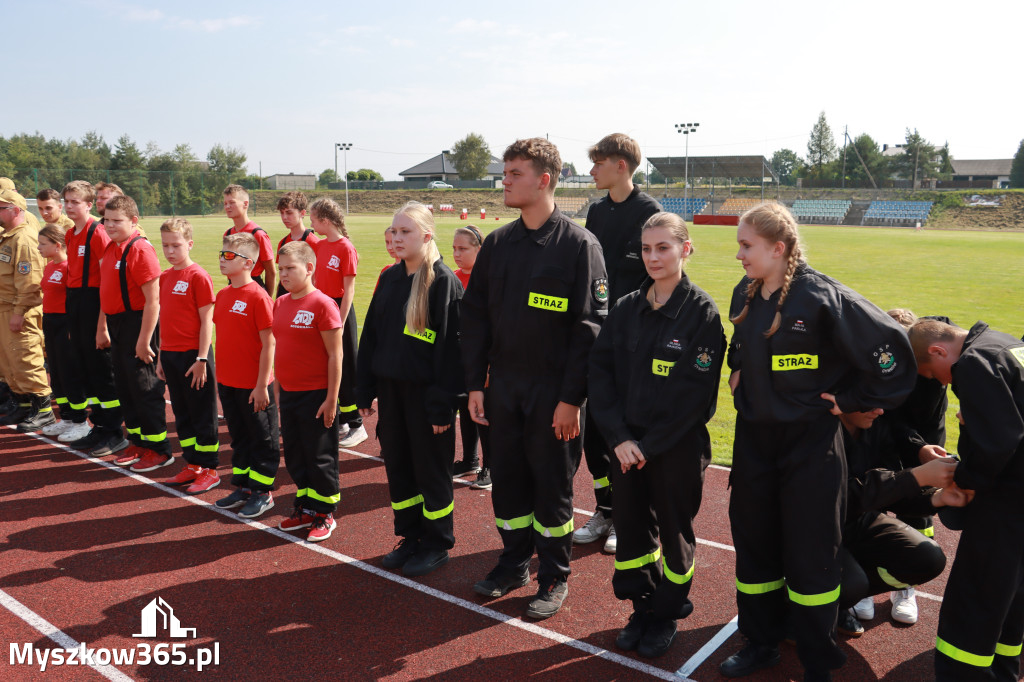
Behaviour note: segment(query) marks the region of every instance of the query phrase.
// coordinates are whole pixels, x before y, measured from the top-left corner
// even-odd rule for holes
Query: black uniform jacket
[[[765,302],[758,291],[752,300],[746,320],[736,325],[730,344],[728,362],[731,370],[742,370],[734,401],[738,412],[745,419],[755,422],[790,422],[811,420],[827,414],[833,405],[819,396],[824,392],[835,394],[842,412],[864,411],[880,407],[887,410],[900,406],[916,384],[916,362],[905,331],[891,317],[851,289],[803,264],[797,268],[781,313],[781,325],[774,335],[765,339],[764,334],[772,324],[780,292],[776,292]],[[748,278],[744,277],[734,289],[729,317],[737,315],[745,303]]]
[[[458,335],[459,325],[459,302],[463,294],[462,284],[441,259],[434,263],[435,278],[429,289],[427,330],[417,335],[407,328],[405,315],[414,275],[407,275],[404,263],[389,268],[382,274],[367,311],[360,339],[356,378],[356,401],[359,408],[369,408],[377,394],[376,381],[378,377],[424,385],[427,413],[432,425],[450,425],[460,394],[464,393],[462,369],[459,357]]]
[[[669,300],[658,310],[653,310],[645,295],[653,282],[649,280],[638,290],[621,298],[612,309],[591,352],[588,405],[608,443],[613,446],[635,439],[646,458],[653,458],[673,449],[694,427],[704,428],[715,412],[723,358],[726,346],[724,332],[717,307],[708,294],[690,282],[685,274]]]
[[[483,390],[489,369],[493,373],[550,383],[553,377],[558,384],[558,400],[579,406],[586,398],[587,357],[607,310],[608,288],[601,248],[595,237],[556,210],[538,230],[528,230],[520,218],[488,235],[478,256],[462,306],[461,342],[467,389]]]
[[[958,450],[961,461],[955,472],[955,481],[960,488],[996,493],[1014,498],[1017,506],[1024,491],[1024,343],[1010,335],[992,330],[984,322],[978,322],[969,330],[958,360],[952,365],[952,389],[959,398],[964,422],[960,431]]]
[[[598,238],[604,253],[610,292],[609,302],[613,305],[623,296],[638,289],[648,277],[641,256],[641,228],[649,217],[662,210],[661,204],[635,186],[633,190],[624,201],[616,203],[607,195],[589,207],[585,227]]]
[[[890,511],[899,514],[926,516],[935,512],[930,499],[936,488],[920,487],[911,471],[903,468],[898,450],[898,445],[888,424],[877,419],[870,429],[861,430],[856,438],[844,427],[843,432],[848,474],[848,520],[855,521],[861,514]]]

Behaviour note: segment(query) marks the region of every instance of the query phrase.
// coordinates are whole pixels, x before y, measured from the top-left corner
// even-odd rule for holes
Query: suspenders
[[[141,235],[138,235],[130,241],[124,249],[120,260],[119,271],[119,277],[122,300],[126,312],[132,312],[129,294],[127,278],[127,267],[126,263],[129,252],[133,244],[137,241],[145,238]]]
[[[91,252],[91,242],[95,232],[100,223],[97,221],[91,221],[87,233],[87,237],[85,247],[82,283],[81,288],[89,288],[89,283]]]

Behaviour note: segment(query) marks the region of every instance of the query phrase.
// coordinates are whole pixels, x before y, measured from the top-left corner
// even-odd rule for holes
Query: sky
[[[610,132],[625,132],[639,141],[646,156],[684,156],[686,137],[676,133],[675,124],[698,122],[700,131],[688,137],[690,156],[764,154],[788,147],[804,158],[810,130],[823,110],[840,146],[845,126],[852,137],[868,132],[879,145],[902,143],[909,127],[937,146],[948,141],[954,159],[1012,158],[1024,134],[1024,88],[1020,87],[1020,30],[1024,23],[1024,2],[997,0],[979,6],[941,1],[784,2],[737,0],[730,2],[488,2],[453,0],[427,2],[202,2],[150,3],[114,0],[88,0],[79,2],[17,3],[5,9],[4,49],[21,85],[7,81],[0,107],[0,136],[39,132],[48,138],[77,139],[94,129],[112,145],[126,133],[143,149],[151,141],[166,152],[185,142],[202,158],[215,143],[243,149],[251,173],[317,173],[335,166],[335,142],[352,143],[352,150],[338,156],[338,170],[372,168],[391,181],[402,171],[448,148],[471,131],[482,134],[496,157],[516,138],[547,136],[582,174],[590,169],[586,148]]]

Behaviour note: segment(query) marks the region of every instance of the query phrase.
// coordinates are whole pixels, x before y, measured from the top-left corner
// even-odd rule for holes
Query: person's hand
[[[193,389],[200,389],[205,385],[207,378],[207,363],[196,360],[190,368],[186,371],[185,376],[192,378],[191,385]]]
[[[728,383],[730,390],[731,395],[735,395],[735,392],[738,386],[740,379],[740,370],[732,372],[729,378]]]
[[[834,394],[827,393],[823,393],[819,395],[823,399],[828,401],[832,403],[832,407],[830,409],[830,413],[836,416],[842,415],[843,413],[836,402],[836,398]]]
[[[137,358],[147,365],[152,363],[156,356],[149,344],[146,340],[139,338],[136,345],[135,353]]]
[[[99,350],[110,349],[111,343],[109,334],[105,328],[96,332],[96,349]]]
[[[359,408],[358,412],[361,417],[365,419],[375,414],[375,409],[371,407],[372,408]]]
[[[943,488],[952,485],[955,471],[958,463],[951,458],[934,459],[911,470],[919,486]]]
[[[557,405],[554,412],[552,426],[554,430],[555,437],[560,440],[568,441],[577,437],[580,433],[580,407],[560,401]]]
[[[621,466],[622,473],[626,473],[629,469],[635,465],[637,469],[642,469],[646,463],[646,459],[635,441],[624,441],[614,448],[614,452]]]
[[[965,424],[964,418],[960,409],[956,413],[956,417],[961,425]]]
[[[946,457],[948,452],[941,446],[928,444],[921,447],[918,454],[919,459],[922,464],[925,464],[933,460]]]
[[[436,435],[443,433],[450,428],[450,424],[441,426],[436,425],[432,425],[433,434]]]
[[[487,426],[489,423],[485,417],[484,406],[484,391],[470,391],[468,394],[468,410],[471,418],[475,423]]]
[[[12,314],[9,319],[9,328],[12,333],[18,333],[22,331],[23,327],[24,320],[24,316],[20,315]]]
[[[268,387],[264,385],[265,386],[257,386],[251,393],[248,401],[253,407],[254,412],[257,412],[265,410],[269,404],[269,396]]]
[[[322,417],[325,428],[331,428],[337,414],[337,401],[327,398],[320,406],[315,416],[318,419]]]
[[[166,381],[166,377],[164,373],[160,359],[158,358],[156,362],[155,372],[158,379],[162,381]]]
[[[974,496],[974,491],[962,489],[953,484],[948,487],[939,490],[934,493],[932,497],[932,505],[935,507],[947,506],[952,507],[963,507],[970,503]]]

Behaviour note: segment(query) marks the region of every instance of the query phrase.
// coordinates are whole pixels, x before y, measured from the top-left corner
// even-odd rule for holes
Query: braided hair
[[[325,220],[334,225],[345,238],[349,238],[345,223],[345,217],[341,208],[333,199],[322,197],[313,201],[309,208],[309,212],[314,215],[319,219]]]
[[[740,221],[753,227],[756,233],[770,243],[782,242],[785,246],[787,255],[787,266],[772,324],[764,333],[765,338],[771,337],[781,326],[781,309],[787,297],[797,267],[806,262],[799,236],[798,225],[792,214],[783,204],[773,201],[760,203],[747,211],[741,216]],[[751,301],[763,285],[763,279],[753,279],[748,283],[745,302],[741,312],[729,320],[738,325],[746,318]]]

